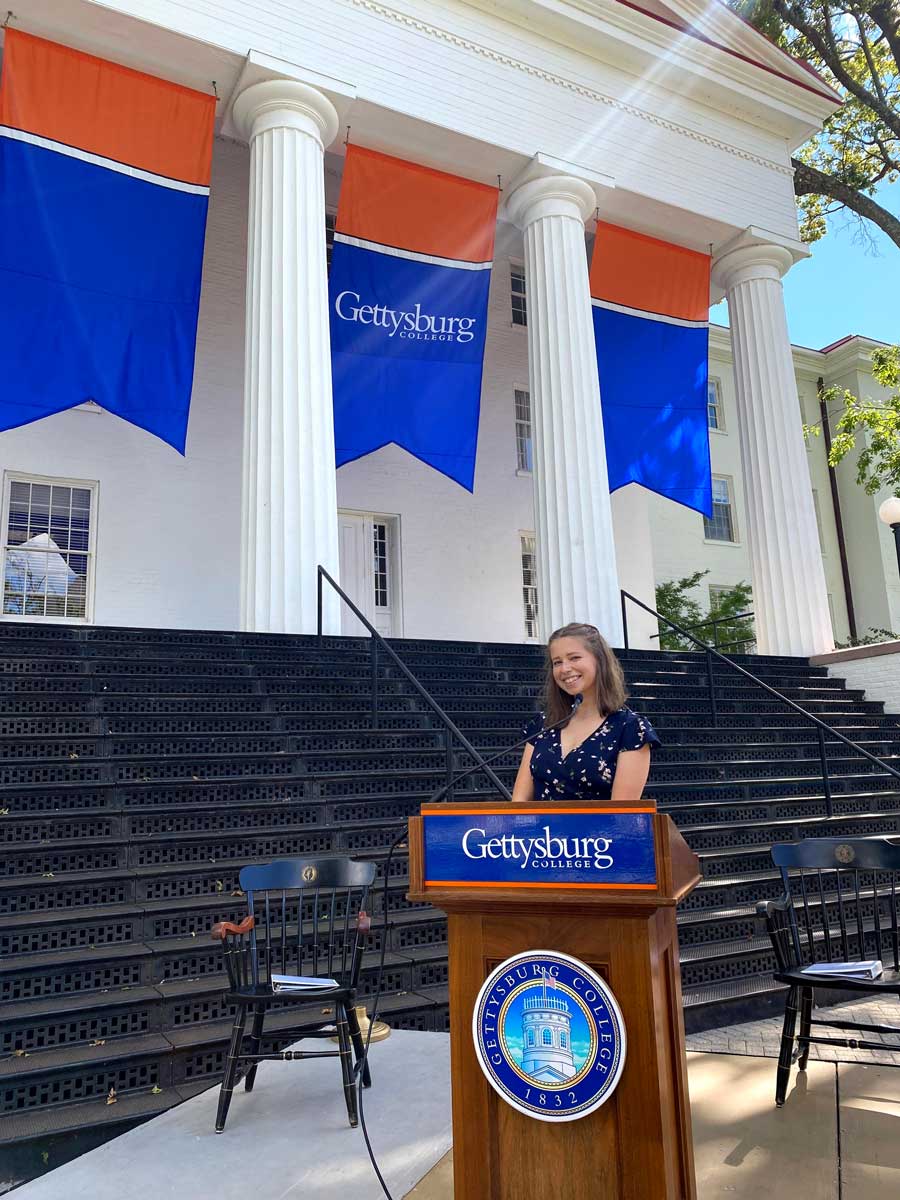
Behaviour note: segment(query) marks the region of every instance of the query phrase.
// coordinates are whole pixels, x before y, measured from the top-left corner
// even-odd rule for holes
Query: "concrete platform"
[[[806,1075],[793,1074],[793,1087],[782,1111],[774,1108],[775,1063],[772,1059],[709,1053],[688,1053],[698,1200],[823,1200],[893,1200],[900,1195],[900,1068],[810,1062]],[[408,1195],[407,1200],[453,1200],[452,1154],[448,1154]]]
[[[337,1059],[261,1063],[253,1093],[236,1090],[224,1134],[213,1133],[219,1088],[213,1088],[17,1190],[15,1200],[300,1200],[383,1200],[383,1193],[369,1163],[361,1131],[348,1126]],[[365,1114],[373,1147],[392,1194],[399,1199],[445,1155],[451,1146],[449,1036],[442,1034],[395,1030],[387,1041],[370,1046],[370,1061],[374,1086],[365,1092]]]
[[[16,1191],[17,1200],[241,1200],[384,1200],[358,1131],[347,1126],[335,1060],[263,1064],[253,1094],[236,1092],[226,1132],[218,1138],[212,1131],[218,1089],[213,1089]],[[811,1061],[805,1077],[795,1072],[785,1109],[774,1109],[775,1061],[743,1055],[691,1052],[688,1057],[699,1200],[847,1200],[893,1200],[900,1195],[900,1068]],[[366,1114],[373,1145],[395,1200],[453,1200],[449,1086],[449,1038],[434,1033],[394,1032],[386,1042],[372,1046],[371,1058],[375,1087],[366,1093]]]

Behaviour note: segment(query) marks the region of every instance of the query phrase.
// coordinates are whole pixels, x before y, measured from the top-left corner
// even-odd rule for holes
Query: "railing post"
[[[376,730],[378,723],[378,655],[379,645],[376,638],[370,638],[371,654],[371,727]]]
[[[708,647],[706,651],[708,681],[709,687],[709,694],[712,722],[714,727],[718,727],[718,715],[714,681],[712,652]]]
[[[629,649],[626,594],[624,590],[620,590],[620,595],[623,635],[624,649],[627,653]]]
[[[317,572],[317,636],[320,642],[322,641],[323,627],[323,579],[321,565]]]
[[[444,732],[445,738],[446,770],[446,782],[448,789],[446,796],[448,802],[453,802],[453,789],[452,785],[454,772],[453,767],[452,741],[450,728],[445,726]]]
[[[825,737],[823,728],[820,724],[817,728],[822,774],[827,817],[831,818],[833,815],[833,801],[827,761]]]

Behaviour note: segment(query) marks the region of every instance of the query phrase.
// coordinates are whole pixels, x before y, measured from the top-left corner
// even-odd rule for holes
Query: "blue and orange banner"
[[[633,482],[710,516],[712,503],[708,426],[708,331],[710,256],[602,222],[597,225],[590,279],[610,492]]]
[[[215,99],[209,96],[12,29],[6,31],[0,95],[0,373],[0,429],[13,428],[91,400],[184,451],[193,374],[202,259],[208,205]]]
[[[355,146],[347,148],[329,281],[336,463],[339,467],[393,442],[471,491],[473,489],[489,290],[498,197],[498,189]]]

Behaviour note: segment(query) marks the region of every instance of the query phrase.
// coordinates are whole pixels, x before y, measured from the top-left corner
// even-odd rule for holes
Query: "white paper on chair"
[[[282,975],[273,973],[270,978],[274,992],[298,992],[334,988],[339,986],[336,980],[331,978],[307,976]]]
[[[803,969],[803,974],[821,977],[847,977],[875,979],[883,974],[883,963],[879,960],[868,960],[866,961],[838,962],[825,962],[817,963]]]

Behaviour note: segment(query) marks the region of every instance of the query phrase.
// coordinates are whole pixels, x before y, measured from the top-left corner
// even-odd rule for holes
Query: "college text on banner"
[[[339,467],[393,442],[469,490],[473,489],[489,290],[498,197],[498,189],[350,145],[345,162],[329,280],[336,463]]]
[[[634,482],[711,517],[712,507],[708,422],[708,329],[710,256],[599,221],[597,226],[590,275],[595,336],[610,492]]]
[[[12,29],[6,29],[0,99],[0,320],[4,333],[0,355],[4,385],[0,397],[0,429],[13,428],[91,400],[184,451],[193,374],[202,259],[207,215],[215,98]]]
[[[502,807],[422,808],[425,886],[552,887],[562,886],[653,891],[657,887],[653,825],[655,807],[619,809],[556,804],[551,807],[506,805]]]

